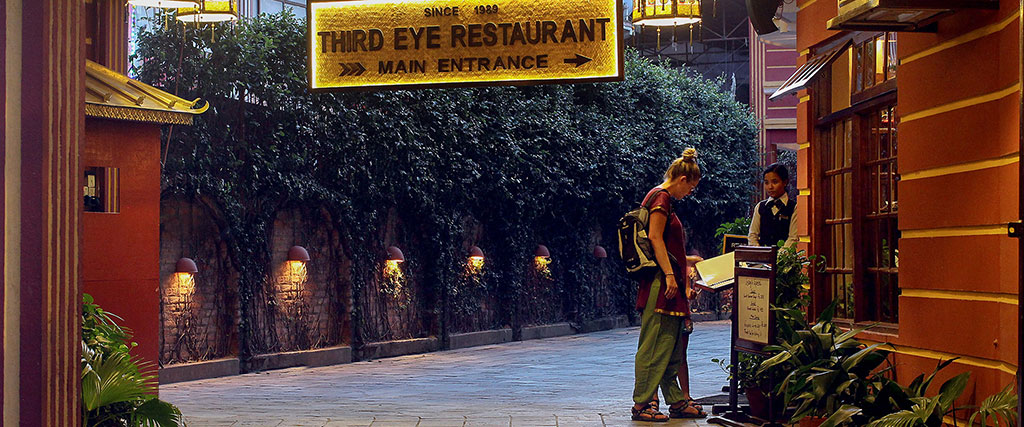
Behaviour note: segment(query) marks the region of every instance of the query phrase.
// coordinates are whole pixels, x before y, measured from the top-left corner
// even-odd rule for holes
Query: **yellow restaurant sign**
[[[308,8],[309,83],[312,90],[352,90],[544,83],[560,81],[568,83],[622,80],[623,73],[621,0],[405,0],[356,0],[328,1],[312,0]]]

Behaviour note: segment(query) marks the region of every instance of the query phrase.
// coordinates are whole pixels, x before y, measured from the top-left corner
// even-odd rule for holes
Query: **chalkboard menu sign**
[[[771,317],[769,299],[769,280],[765,278],[741,276],[738,282],[738,314],[737,318],[738,324],[738,338],[747,341],[765,345],[769,344],[769,317]]]
[[[775,249],[769,248],[738,246],[735,272],[736,282],[733,298],[734,315],[733,322],[735,344],[736,350],[754,353],[761,353],[764,346],[775,343],[775,317],[770,308],[775,298],[775,271],[774,267]]]

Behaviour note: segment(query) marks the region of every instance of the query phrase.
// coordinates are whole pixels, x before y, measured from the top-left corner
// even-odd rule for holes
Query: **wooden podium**
[[[731,362],[729,392],[729,404],[726,412],[719,416],[709,418],[707,422],[720,425],[742,427],[747,423],[760,421],[739,410],[738,403],[738,352],[751,354],[766,355],[763,349],[767,345],[775,343],[775,316],[770,310],[775,298],[777,247],[765,247],[740,245],[735,248],[735,285],[732,302],[732,333],[730,357]],[[783,427],[773,419],[775,410],[772,406],[773,399],[769,399],[769,418],[763,427]],[[775,385],[769,383],[770,390]]]

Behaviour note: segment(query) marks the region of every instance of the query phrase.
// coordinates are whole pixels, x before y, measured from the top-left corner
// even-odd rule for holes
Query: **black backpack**
[[[654,193],[638,208],[628,212],[619,220],[618,227],[619,253],[626,267],[628,276],[635,280],[641,280],[652,275],[658,271],[658,266],[653,247],[648,236],[648,231],[650,215],[650,204],[657,194],[668,190],[661,189]],[[675,261],[673,256],[669,254],[670,261]]]

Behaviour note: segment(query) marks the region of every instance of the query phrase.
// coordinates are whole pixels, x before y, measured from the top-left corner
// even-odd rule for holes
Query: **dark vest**
[[[784,241],[789,238],[790,220],[796,208],[796,203],[794,199],[790,198],[786,204],[780,208],[777,214],[773,214],[771,207],[767,205],[767,200],[760,202],[757,207],[760,218],[760,225],[759,244],[762,246],[769,246],[776,245],[780,240]]]

